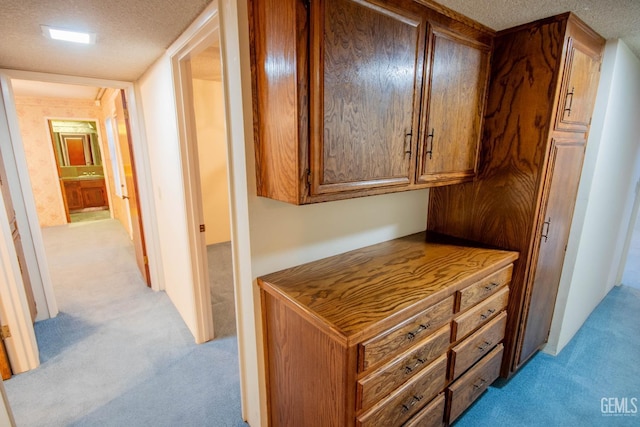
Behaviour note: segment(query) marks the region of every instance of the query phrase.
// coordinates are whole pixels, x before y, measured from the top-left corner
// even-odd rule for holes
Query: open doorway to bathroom
[[[48,123],[56,166],[67,222],[80,222],[107,219],[111,218],[106,186],[104,165],[98,131],[99,127],[96,121],[69,120],[57,120],[49,119]]]

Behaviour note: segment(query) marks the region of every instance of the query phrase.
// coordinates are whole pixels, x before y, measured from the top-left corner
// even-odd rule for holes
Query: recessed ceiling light
[[[81,32],[41,25],[42,32],[45,37],[55,40],[65,41],[84,44],[95,44],[96,34],[94,33]]]

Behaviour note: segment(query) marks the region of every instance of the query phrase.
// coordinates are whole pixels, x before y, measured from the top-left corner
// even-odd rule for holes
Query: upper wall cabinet
[[[587,44],[581,42],[573,37],[569,37],[567,45],[567,52],[565,63],[566,70],[561,90],[561,102],[557,112],[556,130],[561,131],[586,132],[591,122],[592,107],[595,102],[601,63],[601,51],[595,50]]]
[[[485,89],[489,66],[489,47],[437,26],[432,26],[430,36],[429,89],[423,107],[425,114],[422,132],[422,149],[419,161],[418,182],[451,183],[459,182],[473,177],[476,170],[476,163],[485,97]]]
[[[462,182],[472,179],[475,171],[493,33],[486,28],[434,3],[405,0],[380,1],[364,0],[251,0],[251,36],[257,184],[258,195],[297,204],[334,200]]]

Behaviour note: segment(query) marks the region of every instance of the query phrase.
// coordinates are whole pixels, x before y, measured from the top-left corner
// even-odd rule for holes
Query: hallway
[[[4,384],[18,426],[152,426],[245,426],[241,419],[237,343],[234,335],[198,345],[164,292],[155,292],[146,287],[136,267],[132,245],[126,233],[116,220],[77,223],[44,229],[43,235],[60,313],[56,318],[38,322],[35,327],[42,364],[38,369],[15,376]]]

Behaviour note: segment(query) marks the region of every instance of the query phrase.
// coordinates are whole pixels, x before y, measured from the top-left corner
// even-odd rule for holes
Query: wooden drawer
[[[451,350],[450,361],[450,379],[456,379],[477,361],[491,350],[504,338],[507,316],[506,311],[502,311],[499,315],[477,331],[472,335],[457,345]]]
[[[474,308],[462,314],[454,319],[452,330],[452,341],[454,342],[463,338],[480,326],[485,323],[491,318],[495,316],[507,306],[509,289],[505,287],[500,290],[494,295],[478,305]]]
[[[506,267],[467,287],[457,292],[456,299],[456,305],[455,312],[464,311],[473,306],[498,291],[503,286],[509,283],[511,279],[513,268],[513,264],[511,264]]]
[[[377,401],[417,374],[439,356],[446,352],[450,342],[450,325],[447,324],[436,332],[390,362],[382,366],[357,382],[359,401],[358,409],[367,409]]]
[[[405,427],[442,427],[443,425],[445,404],[445,397],[443,392],[431,402],[410,420],[402,426]]]
[[[386,427],[400,425],[405,422],[413,415],[420,410],[423,405],[430,400],[445,387],[447,356],[443,355],[394,392],[357,418],[357,427],[371,427],[375,426]]]
[[[503,346],[501,343],[471,369],[450,386],[447,390],[448,410],[448,422],[451,423],[472,403],[483,393],[490,384],[498,378],[502,361],[503,351]]]
[[[452,318],[454,305],[454,294],[402,323],[397,327],[388,331],[361,344],[359,348],[359,373],[373,366],[377,363],[387,358],[397,354],[405,350],[414,345],[417,339],[427,336]]]

